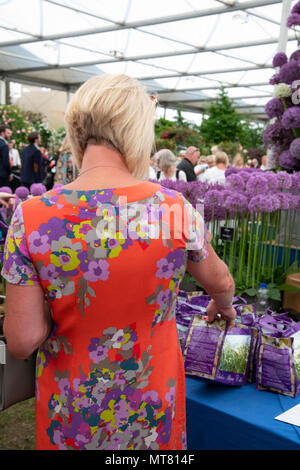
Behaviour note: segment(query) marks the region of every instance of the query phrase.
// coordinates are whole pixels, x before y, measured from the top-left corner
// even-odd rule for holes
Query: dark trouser
[[[29,189],[31,188],[29,187],[33,184],[32,183],[28,183],[21,181],[21,186],[24,186],[28,188]]]
[[[7,177],[0,177],[0,187],[3,186],[9,186],[9,178]]]

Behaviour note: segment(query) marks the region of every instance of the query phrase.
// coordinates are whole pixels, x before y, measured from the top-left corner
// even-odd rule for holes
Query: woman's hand
[[[16,196],[13,194],[8,193],[0,191],[0,203],[7,208],[11,207],[14,211],[15,207],[15,200]]]
[[[233,306],[226,308],[220,306],[212,299],[209,303],[206,310],[207,316],[207,322],[211,323],[212,322],[216,319],[218,314],[220,314],[222,318],[228,322],[228,330],[232,329],[235,324],[236,316],[236,312]]]

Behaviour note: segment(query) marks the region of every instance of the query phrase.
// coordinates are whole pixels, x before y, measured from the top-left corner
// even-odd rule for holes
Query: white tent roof
[[[278,50],[279,39],[286,30],[285,26],[281,29],[283,6],[289,4],[286,14],[297,1],[285,0],[242,0],[236,1],[204,0],[0,0],[0,79],[73,91],[83,82],[92,76],[104,73],[125,73],[142,81],[152,93],[156,93],[162,106],[196,112],[204,109],[206,100],[215,98],[223,84],[240,112],[246,112],[264,118],[264,104],[272,97],[273,88],[268,81],[275,72],[272,66],[272,58]],[[286,51],[288,55],[298,48],[295,32],[289,29]]]

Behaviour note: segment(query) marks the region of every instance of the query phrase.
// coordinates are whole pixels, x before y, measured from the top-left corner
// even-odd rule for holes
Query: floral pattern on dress
[[[184,449],[186,445],[185,422],[184,367],[178,340],[175,318],[175,305],[180,283],[184,275],[187,261],[194,251],[198,262],[205,258],[208,238],[201,216],[178,193],[151,183],[142,183],[128,202],[126,188],[83,191],[75,191],[60,187],[33,198],[18,206],[14,214],[6,241],[2,274],[8,282],[25,286],[40,284],[49,302],[55,326],[46,342],[39,348],[37,359],[36,389],[37,449]],[[185,220],[179,231],[170,217],[170,207],[175,204],[176,220]]]

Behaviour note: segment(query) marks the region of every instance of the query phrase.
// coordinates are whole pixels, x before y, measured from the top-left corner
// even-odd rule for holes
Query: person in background
[[[61,148],[60,146],[58,158],[56,166],[56,171],[54,175],[54,184],[60,183],[64,185],[69,183],[75,180],[77,176],[77,169],[72,157],[71,150],[66,138],[62,142]]]
[[[207,163],[209,168],[213,168],[216,164],[216,158],[214,154],[207,156],[206,159],[206,163]]]
[[[215,166],[211,167],[212,168],[207,169],[204,175],[203,180],[209,183],[219,183],[224,184],[225,182],[225,171],[228,165],[229,161],[228,157],[226,153],[222,151],[217,151],[215,157]]]
[[[16,170],[15,169],[19,170],[21,167],[21,162],[19,152],[18,150],[14,148],[14,141],[9,141],[8,144],[9,148],[9,152],[10,164],[12,170]]]
[[[185,155],[182,161],[177,165],[177,169],[185,172],[187,182],[194,181],[198,180],[194,170],[194,167],[197,163],[200,156],[200,150],[193,146],[191,146],[187,148]]]
[[[176,157],[171,150],[167,149],[162,149],[156,153],[156,158],[158,162],[159,168],[156,177],[157,180],[160,181],[167,179],[174,181],[179,180],[183,181],[187,181],[186,175],[184,171],[178,169],[178,166],[176,169],[176,161],[177,163]]]
[[[267,155],[263,155],[261,159],[261,162],[260,169],[265,170],[268,168],[266,167],[267,161]]]
[[[238,153],[234,156],[233,161],[233,167],[237,168],[239,169],[244,168],[244,160],[241,154],[239,153]]]
[[[217,145],[213,145],[211,148],[211,151],[212,155],[217,155],[215,154],[219,151],[219,147]]]
[[[210,243],[202,216],[179,193],[143,179],[148,170],[150,156],[155,140],[154,125],[156,105],[139,82],[125,75],[102,75],[90,79],[79,88],[70,100],[65,116],[68,140],[80,174],[74,182],[19,204],[14,214],[7,238],[2,273],[6,280],[6,313],[3,327],[8,349],[16,358],[24,359],[38,348],[36,392],[36,448],[43,450],[179,450],[186,449],[186,406],[184,364],[177,333],[175,309],[180,283],[187,268],[211,298],[206,310],[207,322],[213,322],[219,313],[230,329],[235,325],[236,314],[233,304],[235,284],[226,264],[217,256]],[[124,197],[127,201],[127,210],[120,209]],[[126,232],[129,214],[133,223]],[[109,231],[108,221],[112,221],[114,234]],[[149,212],[154,213],[149,224]]]
[[[44,180],[45,174],[43,164],[43,158],[41,152],[39,148],[40,140],[40,134],[37,132],[31,132],[28,136],[29,145],[23,148],[21,154],[21,171],[20,173],[21,185],[25,185],[29,190],[32,183],[40,183]]]
[[[179,163],[184,159],[186,154],[186,150],[181,150],[179,153],[178,157],[179,161]]]
[[[194,168],[195,173],[198,181],[203,181],[204,174],[207,169],[209,168],[207,161],[207,157],[201,155],[197,164]]]
[[[11,169],[9,155],[9,148],[7,140],[11,137],[12,133],[11,129],[6,125],[0,125],[0,186],[9,186],[9,184],[12,180]]]
[[[149,170],[148,179],[156,180],[157,178],[157,173],[158,169],[156,165],[156,159],[155,154],[152,154],[150,157],[150,161]]]

